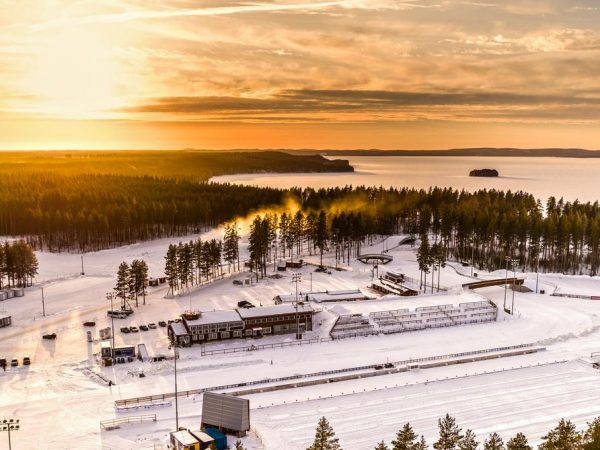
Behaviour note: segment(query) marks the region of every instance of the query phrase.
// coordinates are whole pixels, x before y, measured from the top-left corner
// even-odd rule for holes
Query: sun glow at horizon
[[[100,118],[105,112],[118,107],[117,85],[120,74],[120,69],[117,60],[99,33],[78,27],[63,29],[54,29],[41,35],[33,53],[24,79],[25,87],[33,97],[29,110],[35,114],[66,118]]]

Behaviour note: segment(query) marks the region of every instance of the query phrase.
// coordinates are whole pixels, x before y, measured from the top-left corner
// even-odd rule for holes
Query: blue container
[[[215,440],[215,444],[217,448],[217,450],[226,450],[227,446],[227,438],[222,432],[215,428],[209,427],[204,430],[204,432],[210,436]]]

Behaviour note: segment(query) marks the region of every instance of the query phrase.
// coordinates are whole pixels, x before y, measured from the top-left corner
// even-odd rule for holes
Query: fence
[[[255,385],[302,379],[316,377],[327,376],[335,374],[353,372],[364,370],[374,369],[380,365],[378,364],[367,365],[305,374],[299,374],[276,378],[270,378],[240,383],[188,390],[178,392],[178,397],[188,397],[194,395],[212,391],[219,391]],[[524,344],[502,347],[442,355],[411,359],[392,362],[395,365],[406,365],[429,361],[434,361],[457,358],[474,355],[483,354],[528,348],[536,348],[543,351],[544,347],[536,347],[533,343]],[[175,393],[164,393],[154,395],[117,400],[114,402],[117,408],[125,406],[143,403],[149,404],[158,400],[162,401],[175,397]]]
[[[140,423],[145,422],[152,421],[156,422],[157,418],[156,414],[148,414],[150,415],[132,416],[126,417],[106,420],[100,422],[100,427],[106,430],[111,430],[120,428],[120,425],[124,424],[135,423]]]
[[[300,346],[332,341],[330,338],[314,338],[312,339],[300,340],[266,344],[256,345],[211,350],[201,349],[201,356],[207,356],[219,354],[227,354],[236,353],[266,349],[281,348],[292,346]]]
[[[561,293],[553,293],[549,296],[572,298],[582,299],[589,300],[600,300],[600,296],[584,295],[573,294]]]

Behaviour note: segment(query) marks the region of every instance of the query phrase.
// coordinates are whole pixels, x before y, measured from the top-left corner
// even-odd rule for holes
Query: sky
[[[596,0],[339,0],[325,1],[291,0],[263,1],[193,0],[0,0],[0,149],[29,149],[332,148],[433,149],[464,147],[575,147],[600,149],[600,2]]]

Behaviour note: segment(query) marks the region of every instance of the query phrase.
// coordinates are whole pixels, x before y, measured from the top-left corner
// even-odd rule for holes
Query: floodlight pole
[[[474,235],[472,235],[471,242],[471,264],[471,277],[473,277],[474,271],[474,246],[475,242]]]
[[[302,281],[302,277],[301,273],[297,272],[296,272],[292,274],[292,282],[295,282],[296,286],[295,304],[296,324],[296,340],[301,339],[299,329],[299,325],[298,304],[298,283]]]
[[[6,431],[8,434],[8,446],[9,450],[13,449],[12,448],[11,443],[11,431],[19,431],[20,426],[19,423],[19,419],[5,419],[1,421],[0,422],[0,432],[2,432]]]
[[[506,306],[507,286],[507,279],[508,265],[510,258],[511,257],[507,256],[505,258],[506,263],[505,274],[505,285],[504,296],[503,309],[506,310]]]
[[[512,297],[511,310],[511,314],[515,315],[514,314],[514,302],[515,296],[516,278],[515,263],[519,261],[515,259],[512,260],[513,274],[513,280]]]
[[[41,290],[42,300],[42,305],[43,317],[45,317],[45,304],[44,293],[44,289],[42,286]]]
[[[107,300],[110,300],[111,304],[111,332],[112,346],[111,355],[114,359],[115,338],[114,335],[115,335],[114,330],[114,314],[113,297],[113,293],[109,291],[106,295]]]

